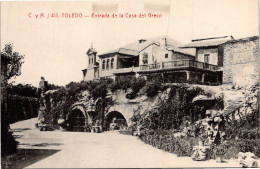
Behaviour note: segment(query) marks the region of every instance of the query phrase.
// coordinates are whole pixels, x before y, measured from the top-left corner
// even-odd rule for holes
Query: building
[[[97,51],[91,47],[87,52],[88,60],[89,60],[87,69],[82,70],[83,72],[83,80],[91,80],[103,77],[109,77],[116,80],[128,76],[130,77],[128,78],[142,76],[149,79],[153,75],[158,75],[166,79],[166,82],[184,82],[208,84],[236,83],[237,84],[246,80],[250,77],[255,82],[258,78],[259,71],[258,52],[258,37],[252,37],[236,40],[231,36],[216,37],[201,39],[194,39],[191,43],[184,45],[166,36],[148,39],[141,39],[120,48],[97,55]],[[98,56],[99,63],[96,61]]]
[[[220,37],[203,39],[192,40],[192,42],[188,44],[183,46],[182,48],[195,48],[196,50],[195,60],[201,62],[208,63],[214,65],[216,65],[220,68],[216,71],[218,74],[218,76],[223,84],[232,84],[242,86],[249,84],[256,84],[259,80],[259,37],[257,36],[250,37],[239,39],[235,39],[231,36]]]
[[[141,76],[148,77],[152,74],[158,74],[168,78],[170,82],[175,82],[186,80],[184,81],[204,82],[205,76],[203,73],[212,74],[214,77],[219,66],[207,63],[205,62],[206,66],[203,66],[204,63],[195,60],[195,49],[185,49],[179,48],[184,45],[176,41],[167,36],[162,37],[158,37],[149,39],[141,39],[135,42],[131,43],[127,45],[111,51],[97,55],[96,49],[90,48],[87,53],[89,60],[88,68],[83,70],[83,80],[92,80],[101,77],[109,77],[114,79],[118,79],[123,76],[134,76],[136,77]],[[99,63],[96,62],[98,56]]]
[[[252,36],[254,37],[250,37],[234,40],[229,41],[224,45],[223,52],[224,56],[223,63],[223,83],[228,84],[232,84],[240,86],[253,85],[259,83],[259,37],[257,36]]]
[[[92,60],[94,56],[95,58],[97,53],[89,52],[95,49],[89,49],[87,53],[89,60],[88,68],[83,70],[83,80],[92,80],[98,77],[93,74],[99,74],[99,77],[109,77],[114,79],[119,78],[126,75],[134,76],[138,76],[141,74],[149,74],[150,71],[158,69],[161,69],[160,63],[165,62],[176,60],[194,60],[194,56],[195,54],[194,50],[186,49],[178,49],[182,44],[166,36],[164,37],[159,37],[148,39],[141,39],[137,41],[124,46],[117,49],[100,54],[97,56],[99,61],[99,69],[93,71],[92,64]],[[97,64],[94,66],[98,66]]]
[[[208,69],[210,70],[215,69],[215,74],[211,73],[205,72],[206,76],[204,75],[204,81],[212,82],[213,83],[217,81],[218,82],[222,83],[223,77],[222,79],[223,73],[223,46],[226,42],[234,39],[233,36],[224,36],[222,37],[216,37],[201,39],[196,39],[192,40],[192,42],[181,47],[182,48],[195,48],[196,50],[195,58],[196,59],[194,60],[204,64],[199,65],[205,68],[203,69]],[[214,79],[218,78],[217,79],[217,80]]]

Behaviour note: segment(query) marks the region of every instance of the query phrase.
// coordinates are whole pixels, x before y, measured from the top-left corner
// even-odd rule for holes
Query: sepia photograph
[[[213,168],[256,168],[260,167],[260,123],[259,98],[259,0],[108,0],[91,0],[87,1],[0,1],[1,21],[1,169],[37,168]]]

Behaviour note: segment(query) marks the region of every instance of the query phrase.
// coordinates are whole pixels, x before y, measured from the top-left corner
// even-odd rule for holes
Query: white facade
[[[202,62],[206,63],[207,61],[205,60],[207,56],[208,58],[208,63],[214,65],[218,65],[218,49],[217,47],[215,48],[199,48],[197,49],[197,53],[196,60]]]

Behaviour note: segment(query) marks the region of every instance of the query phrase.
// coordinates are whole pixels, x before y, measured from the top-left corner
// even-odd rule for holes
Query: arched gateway
[[[67,130],[70,131],[76,131],[81,132],[85,131],[87,126],[88,126],[89,117],[87,113],[85,111],[84,107],[78,105],[73,107],[70,112],[66,117],[67,125]]]
[[[107,113],[105,117],[105,122],[107,130],[108,129],[110,128],[110,124],[114,122],[112,121],[115,120],[114,123],[118,124],[117,125],[115,129],[119,129],[123,127],[127,127],[128,126],[127,121],[123,114],[117,111],[112,111],[108,113]]]

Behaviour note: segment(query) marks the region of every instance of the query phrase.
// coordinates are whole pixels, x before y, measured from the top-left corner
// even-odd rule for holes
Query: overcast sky
[[[92,42],[94,48],[100,53],[119,47],[142,38],[146,38],[164,35],[168,35],[174,39],[185,44],[191,41],[191,39],[231,35],[238,38],[258,35],[258,0],[192,0],[150,1],[146,1],[127,1],[91,2],[90,1],[66,2],[1,2],[1,50],[7,42],[13,43],[15,51],[25,55],[25,62],[22,67],[22,75],[15,79],[15,83],[29,83],[37,87],[41,76],[44,76],[47,81],[59,85],[64,85],[72,81],[82,81],[82,69],[87,68],[87,58],[86,53]],[[92,12],[97,13],[113,13],[122,14],[129,13],[134,14],[145,13],[162,14],[161,18],[154,19],[148,18],[130,18],[104,19],[91,18]],[[62,18],[60,13],[73,13],[71,12],[91,16],[81,18]],[[58,13],[60,18],[49,18],[35,19],[35,14],[44,13],[45,17],[49,13]],[[31,12],[32,19],[27,15]]]

